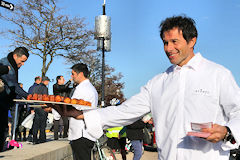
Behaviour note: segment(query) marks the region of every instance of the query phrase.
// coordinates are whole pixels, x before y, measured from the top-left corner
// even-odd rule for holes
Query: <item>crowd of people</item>
[[[132,97],[120,105],[113,105],[108,107],[85,111],[83,111],[78,106],[49,104],[43,110],[42,108],[32,109],[29,113],[35,113],[32,132],[33,136],[33,144],[42,143],[46,141],[45,126],[47,112],[51,111],[54,115],[54,139],[58,139],[59,122],[62,116],[64,127],[64,137],[68,136],[73,153],[74,159],[79,160],[91,159],[91,150],[95,141],[103,135],[103,131],[109,128],[115,127],[126,126],[119,129],[118,140],[124,137],[125,132],[131,141],[134,149],[134,159],[140,159],[141,155],[142,138],[143,116],[151,112],[155,128],[156,141],[160,160],[177,160],[181,159],[190,160],[194,159],[225,160],[229,159],[230,150],[238,147],[240,143],[240,127],[238,126],[240,121],[240,94],[239,89],[230,71],[224,67],[208,60],[199,53],[194,53],[194,47],[197,41],[198,33],[193,19],[185,16],[174,16],[165,19],[160,25],[160,36],[164,45],[164,50],[169,60],[173,64],[166,71],[156,76],[145,85],[141,89],[140,93]],[[13,98],[24,98],[30,93],[48,94],[48,89],[49,77],[44,77],[30,88],[28,93],[21,88],[18,83],[18,70],[25,62],[29,58],[28,50],[23,47],[18,47],[6,57],[0,60],[0,70],[2,85],[4,89],[0,90],[0,148],[2,152],[8,127],[8,111],[13,104]],[[97,107],[98,99],[98,93],[88,78],[90,74],[86,64],[80,63],[72,66],[72,74],[71,79],[76,85],[70,92],[68,89],[70,81],[65,84],[65,79],[61,76],[57,76],[57,82],[54,86],[54,94],[69,94],[70,98],[82,99],[91,103],[91,107]],[[193,124],[199,127],[197,134],[190,136],[188,134],[192,129]],[[123,160],[126,158],[125,153],[121,152]],[[37,136],[38,130],[40,132],[39,139]],[[64,120],[67,116],[70,121]]]
[[[26,99],[27,95],[32,94],[42,94],[49,95],[48,89],[50,80],[47,76],[42,77],[38,76],[35,77],[33,85],[29,87],[28,92],[23,91],[23,83],[18,83],[17,74],[18,69],[23,65],[29,55],[27,49],[23,47],[18,47],[10,55],[16,55],[17,58],[12,60],[9,58],[13,64],[9,65],[2,65],[2,73],[1,79],[5,85],[4,91],[10,86],[7,82],[5,77],[13,79],[12,85],[13,87],[11,91],[12,95],[5,95],[9,97],[9,102],[6,108],[6,113],[8,113],[8,119],[3,119],[8,123],[5,127],[1,125],[4,135],[1,141],[2,142],[1,151],[8,149],[4,143],[7,136],[11,139],[15,128],[15,141],[27,141],[32,142],[33,145],[46,142],[46,128],[48,112],[52,112],[54,120],[53,122],[54,140],[58,140],[60,138],[69,138],[73,153],[75,159],[90,159],[91,150],[96,139],[89,135],[85,127],[84,121],[62,115],[62,111],[60,107],[55,105],[49,110],[37,107],[35,108],[25,103],[19,103],[17,113],[16,115],[13,99]],[[89,73],[87,65],[82,63],[72,65],[72,75],[70,80],[66,84],[63,75],[56,76],[56,82],[53,86],[53,94],[62,96],[85,100],[91,102],[92,107],[97,107],[98,98],[98,94],[95,88],[88,79]],[[29,130],[27,135],[26,129],[21,125],[24,119],[30,115],[34,115],[32,127]],[[126,153],[125,149],[126,141],[126,132],[124,132],[124,138],[120,138],[121,142],[121,151],[123,159],[126,159]],[[142,146],[140,137],[139,143],[133,143],[134,149],[136,145],[135,156],[141,157],[138,151],[140,145]],[[17,66],[14,70],[15,75],[8,75],[11,70],[12,66]],[[129,136],[131,131],[133,127],[128,126]],[[70,87],[71,82],[75,83],[74,88]],[[120,100],[114,99],[113,100],[117,101],[117,104],[120,104]],[[116,147],[112,146],[110,147],[114,149]],[[5,112],[1,112],[2,115]],[[134,138],[132,142],[135,142]]]

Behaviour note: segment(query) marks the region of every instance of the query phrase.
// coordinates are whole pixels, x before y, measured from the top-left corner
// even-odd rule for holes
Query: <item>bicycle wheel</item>
[[[104,160],[116,160],[116,159],[115,155],[110,147],[106,146],[102,146],[101,149],[103,157]]]
[[[101,157],[100,156],[99,152],[97,151],[93,151],[91,155],[92,160],[111,160],[116,160],[115,154],[113,153],[111,149],[107,146],[102,146],[100,149],[101,153]],[[102,158],[102,159],[100,158],[103,157]]]

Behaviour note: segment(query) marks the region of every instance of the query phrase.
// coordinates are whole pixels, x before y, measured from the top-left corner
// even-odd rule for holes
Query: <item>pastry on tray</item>
[[[34,94],[30,94],[27,96],[27,100],[36,100],[43,101],[58,102],[62,102],[70,104],[74,104],[87,106],[91,106],[91,103],[87,101],[85,101],[82,99],[78,99],[74,98],[72,99],[68,97],[64,97],[59,95],[54,96],[56,95],[36,94],[35,92]]]

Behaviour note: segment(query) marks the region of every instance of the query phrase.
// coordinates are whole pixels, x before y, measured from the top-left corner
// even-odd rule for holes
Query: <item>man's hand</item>
[[[78,110],[74,107],[70,105],[62,105],[63,116],[76,118],[77,119],[83,119],[83,112],[79,110]]]
[[[79,120],[82,119],[84,119],[83,112],[79,110],[78,110],[74,107],[70,105],[59,105],[47,104],[47,106],[53,108],[62,116],[68,117],[72,117]]]
[[[205,139],[211,142],[216,143],[222,140],[223,140],[227,133],[227,130],[225,126],[217,125],[219,124],[215,124],[214,123],[213,128],[207,128],[200,130],[203,132],[207,132],[212,134],[208,137]]]
[[[33,108],[31,111],[31,114],[34,114],[35,112]]]

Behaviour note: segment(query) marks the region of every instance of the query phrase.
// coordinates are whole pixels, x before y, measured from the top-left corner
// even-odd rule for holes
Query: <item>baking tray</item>
[[[70,105],[75,107],[76,108],[80,110],[86,110],[97,109],[97,107],[87,106],[75,104],[66,103],[62,102],[44,101],[36,100],[29,100],[17,99],[12,100],[16,102],[29,103],[30,107],[32,107],[37,108],[46,106],[46,104],[57,104],[62,105],[62,104],[66,105]]]

